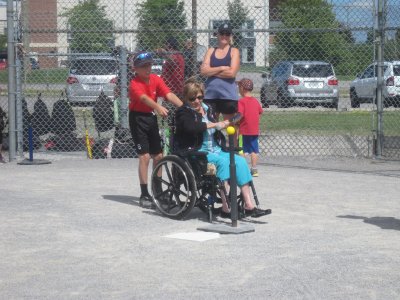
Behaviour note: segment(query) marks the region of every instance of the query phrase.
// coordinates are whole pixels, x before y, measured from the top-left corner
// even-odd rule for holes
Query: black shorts
[[[238,101],[234,100],[218,99],[205,99],[204,102],[212,107],[214,113],[231,114],[233,114],[237,112],[238,108]]]
[[[138,154],[143,154],[147,153],[152,154],[158,154],[162,152],[161,139],[156,115],[152,113],[144,113],[129,111],[129,124],[132,137],[135,144],[136,150]]]

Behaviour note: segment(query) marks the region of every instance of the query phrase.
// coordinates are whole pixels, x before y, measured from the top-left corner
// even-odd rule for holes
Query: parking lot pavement
[[[222,235],[217,239],[201,242],[165,238],[170,234],[192,232],[206,223],[206,216],[195,208],[185,221],[172,220],[161,216],[155,211],[138,207],[139,184],[136,173],[137,159],[109,160],[86,160],[57,157],[50,165],[26,166],[9,163],[0,166],[0,291],[1,299],[66,299],[70,298],[107,299],[300,299],[398,299],[400,292],[400,260],[399,256],[400,238],[399,176],[389,176],[381,170],[400,170],[399,162],[375,163],[355,160],[353,168],[320,168],[303,165],[291,167],[282,163],[267,162],[259,166],[260,177],[254,179],[262,207],[272,209],[272,214],[263,218],[244,220],[255,227],[255,232],[238,235]],[[361,164],[362,173],[357,171],[357,162]]]

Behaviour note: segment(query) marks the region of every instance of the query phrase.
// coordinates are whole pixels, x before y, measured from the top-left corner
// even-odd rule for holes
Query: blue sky
[[[374,24],[374,18],[373,14],[374,2],[377,3],[377,0],[327,0],[334,5],[334,11],[336,14],[338,20],[351,28],[358,27],[372,27]],[[400,0],[386,0],[388,6],[387,27],[400,27]],[[357,41],[363,41],[366,37],[366,30],[352,31]],[[388,32],[387,37],[394,37],[395,30],[393,30]]]

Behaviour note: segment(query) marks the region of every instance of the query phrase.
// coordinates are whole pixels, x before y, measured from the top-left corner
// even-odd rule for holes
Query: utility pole
[[[381,158],[383,150],[384,135],[383,128],[383,90],[383,86],[384,52],[384,29],[385,25],[384,18],[384,0],[378,0],[378,4],[376,16],[376,37],[375,42],[377,47],[376,56],[377,85],[376,92],[377,118],[377,126],[376,149],[376,157]]]
[[[192,48],[192,52],[190,64],[190,68],[191,74],[195,74],[197,71],[197,21],[197,0],[192,0]]]
[[[15,160],[16,156],[16,129],[15,125],[16,115],[16,91],[15,74],[16,70],[15,59],[15,52],[14,29],[14,6],[13,0],[7,0],[7,50],[8,72],[8,109],[9,131],[9,161]]]

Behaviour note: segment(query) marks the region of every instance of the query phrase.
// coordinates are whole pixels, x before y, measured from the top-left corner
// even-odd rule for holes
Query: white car
[[[93,104],[102,92],[107,96],[113,99],[114,97],[114,88],[117,82],[118,62],[115,57],[109,56],[84,56],[82,57],[77,57],[71,60],[66,89],[67,98],[71,105],[82,105]]]
[[[361,103],[375,103],[377,80],[377,65],[375,63],[370,65],[353,80],[350,85],[350,98],[352,107],[359,107]],[[400,61],[393,61],[391,62],[384,62],[383,83],[384,81],[383,89],[384,105],[385,107],[392,106],[399,106],[400,102]]]

